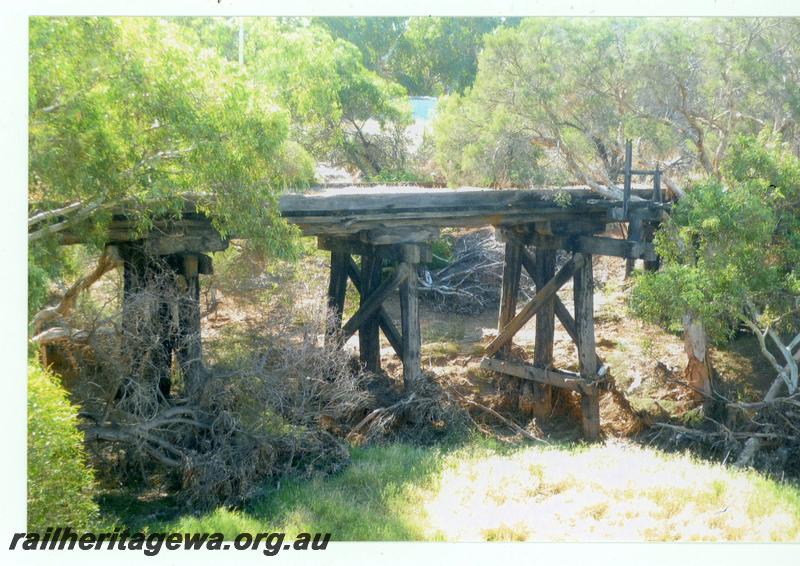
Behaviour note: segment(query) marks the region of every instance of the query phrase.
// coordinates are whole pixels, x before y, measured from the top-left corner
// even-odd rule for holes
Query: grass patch
[[[423,330],[422,335],[423,342],[457,342],[465,339],[465,325],[463,320],[457,319],[449,322],[435,323]]]
[[[452,342],[434,342],[423,344],[421,350],[423,361],[429,361],[436,362],[452,358],[458,355],[461,351],[458,343]]]
[[[150,527],[182,531],[219,531],[229,534],[258,531],[331,532],[334,540],[438,540],[471,541],[503,540],[570,541],[605,540],[630,541],[657,540],[709,541],[800,541],[800,487],[771,481],[753,472],[744,472],[693,459],[687,455],[663,453],[633,445],[613,443],[590,446],[579,444],[545,447],[508,447],[479,438],[456,447],[419,447],[402,444],[354,449],[352,464],[340,474],[303,481],[285,481],[270,494],[241,511],[221,509],[199,517],[186,516]]]

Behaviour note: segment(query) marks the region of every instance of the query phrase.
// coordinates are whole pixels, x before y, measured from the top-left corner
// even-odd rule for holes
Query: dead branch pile
[[[166,379],[161,371],[165,337],[151,323],[166,314],[175,326],[181,324],[166,286],[153,282],[154,286],[126,303],[124,325],[119,312],[95,321],[106,331],[90,328],[80,348],[85,350],[70,394],[82,406],[83,427],[96,469],[104,479],[123,484],[142,479],[161,489],[175,490],[185,503],[197,509],[219,504],[239,504],[260,491],[273,478],[286,474],[305,474],[315,471],[334,472],[348,463],[349,453],[342,433],[366,411],[370,398],[364,386],[364,377],[345,351],[323,346],[325,320],[322,309],[291,308],[291,312],[269,318],[271,323],[227,329],[210,345],[199,381],[187,388],[177,354]]]
[[[445,267],[431,271],[426,270],[421,273],[419,290],[421,299],[429,304],[435,311],[465,314],[478,314],[499,304],[503,270],[505,245],[497,241],[492,228],[481,228],[456,237],[446,236],[452,239],[452,257]],[[527,301],[535,295],[535,283],[524,268],[521,274],[519,290],[521,299]],[[565,252],[559,252],[557,259],[557,268],[567,260]]]
[[[352,428],[347,438],[352,441],[360,444],[379,443],[389,441],[404,441],[419,444],[429,444],[447,435],[454,437],[467,431],[470,418],[465,408],[436,382],[434,375],[426,373],[410,392],[403,394],[384,406],[372,410]]]
[[[491,229],[485,228],[454,238],[452,249],[452,259],[445,267],[434,271],[425,271],[420,281],[420,296],[436,310],[442,312],[453,312],[467,314],[477,314],[498,303],[502,278],[504,246],[495,239]],[[521,288],[530,289],[533,282],[524,273]]]
[[[800,477],[800,393],[786,396],[778,396],[782,384],[779,376],[762,402],[732,402],[719,392],[714,392],[705,407],[701,423],[690,425],[679,420],[667,422],[655,422],[648,436],[651,443],[667,448],[692,449],[706,456],[733,463],[739,467],[750,467],[781,476]]]

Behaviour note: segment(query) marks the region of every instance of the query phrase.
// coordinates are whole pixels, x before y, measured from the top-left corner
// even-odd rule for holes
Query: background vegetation
[[[217,510],[211,521],[337,530],[346,538],[380,537],[517,539],[537,536],[531,525],[486,521],[481,530],[451,531],[410,519],[421,492],[434,501],[445,495],[485,512],[488,506],[470,495],[483,489],[494,513],[513,486],[475,486],[478,470],[507,464],[540,491],[516,494],[511,508],[573,490],[530,462],[530,454],[546,460],[544,451],[512,453],[469,444],[456,450],[403,445],[351,450],[350,444],[421,437],[382,434],[389,425],[409,424],[389,411],[376,430],[357,429],[363,413],[377,403],[392,405],[392,392],[369,386],[343,353],[318,346],[325,322],[287,288],[310,284],[318,258],[277,213],[279,194],[312,186],[320,165],[339,167],[366,182],[437,182],[502,188],[585,184],[602,196],[619,198],[625,141],[633,139],[635,168],[659,168],[675,209],[655,239],[663,263],[660,271],[637,277],[630,297],[633,314],[670,331],[684,331],[689,362],[710,359],[705,335],[720,346],[745,329],[758,341],[768,383],[749,404],[719,388],[702,389],[727,416],[687,411],[672,440],[675,447],[687,439],[701,439],[717,453],[742,449],[743,434],[772,439],[787,469],[798,461],[796,397],[800,354],[800,160],[800,22],[788,19],[325,18],[36,18],[30,22],[29,99],[29,310],[33,335],[56,317],[76,319],[82,343],[66,353],[80,360],[79,384],[69,392],[84,410],[128,424],[132,447],[92,452],[92,461],[105,463],[111,482],[144,476],[146,486],[183,493],[182,504],[197,508],[254,502],[258,520]],[[118,303],[121,287],[113,258],[99,254],[112,209],[126,212],[140,234],[150,229],[156,216],[177,215],[188,193],[236,245],[219,257],[215,279],[203,289],[210,317],[222,297],[255,290],[255,308],[283,318],[217,332],[207,343],[214,370],[196,414],[172,413],[156,443],[140,425],[160,405],[154,389],[111,402],[94,387],[124,376]],[[97,517],[91,470],[86,466],[74,410],[48,371],[32,362],[30,373],[30,528],[56,522],[88,527]],[[693,537],[746,538],[744,527],[713,515],[738,493],[739,517],[766,525],[759,537],[782,540],[798,537],[797,492],[777,483],[642,451],[636,457],[698,471],[692,493],[644,489],[645,522],[662,520],[676,530],[641,527],[636,536],[654,539],[686,538],[681,514],[704,513],[710,529]],[[582,520],[627,520],[628,485],[576,511]],[[414,409],[434,422],[472,418],[439,389],[436,404],[417,399]],[[410,96],[438,97],[435,121],[413,144]],[[483,246],[476,231],[472,241],[453,234],[434,244],[437,270],[453,264],[464,249]],[[311,491],[291,479],[265,504],[273,480],[343,470],[352,456],[355,464],[328,483],[314,475],[315,509],[302,507]],[[459,356],[466,329],[438,333],[445,347],[425,352],[429,360]],[[272,266],[300,258],[305,262],[282,279]],[[472,477],[467,490],[446,485],[445,478]],[[569,444],[569,465],[590,467]],[[84,246],[60,246],[61,238],[84,241]],[[177,524],[201,526],[206,519],[184,519]],[[95,421],[83,429],[97,436]],[[746,444],[750,460],[758,446]]]

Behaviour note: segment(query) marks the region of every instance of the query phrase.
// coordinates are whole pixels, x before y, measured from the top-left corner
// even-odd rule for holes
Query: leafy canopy
[[[240,68],[219,56],[214,50],[202,48],[193,29],[154,18],[32,18],[30,25],[30,76],[29,183],[30,199],[36,208],[45,210],[76,201],[100,205],[100,211],[84,229],[87,233],[99,234],[111,208],[123,204],[138,217],[143,230],[153,215],[178,211],[180,194],[195,191],[209,196],[200,202],[223,232],[252,238],[277,255],[291,252],[288,226],[278,217],[276,202],[279,191],[286,185],[306,184],[314,178],[309,159],[302,168],[302,151],[288,142],[290,115],[249,81]],[[162,202],[161,207],[141,207],[142,203]]]
[[[619,182],[626,139],[634,139],[637,166],[650,168],[660,164],[668,183],[712,175],[718,177],[730,144],[738,135],[755,135],[766,127],[782,136],[793,148],[797,149],[797,79],[800,75],[800,44],[796,21],[748,19],[664,20],[632,19],[524,19],[518,27],[504,27],[486,36],[474,85],[456,103],[443,105],[436,125],[438,163],[452,182],[477,182],[484,178],[507,178],[517,184],[536,183],[544,176],[551,184],[574,179],[583,183],[609,186]],[[522,149],[525,143],[542,148],[538,157]],[[509,128],[494,127],[504,115]],[[511,155],[506,148],[518,148]]]
[[[634,311],[648,319],[667,325],[678,326],[683,315],[689,311],[703,322],[710,336],[717,340],[727,339],[735,325],[742,323],[754,325],[764,333],[769,329],[785,335],[800,329],[800,205],[800,159],[784,145],[763,137],[738,137],[733,142],[723,166],[722,180],[713,179],[695,184],[676,205],[670,218],[656,235],[656,249],[663,259],[662,269],[656,273],[643,274],[637,282],[632,299]]]

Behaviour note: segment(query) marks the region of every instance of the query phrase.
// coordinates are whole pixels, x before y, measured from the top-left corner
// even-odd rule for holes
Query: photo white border
[[[0,376],[1,422],[5,434],[4,465],[0,466],[0,479],[3,484],[0,541],[5,564],[40,564],[55,561],[68,564],[123,563],[216,564],[229,561],[261,563],[265,560],[291,563],[351,564],[369,561],[378,564],[516,564],[667,565],[756,564],[768,562],[772,566],[800,563],[800,544],[770,544],[522,543],[332,543],[327,551],[314,553],[286,552],[272,558],[249,552],[163,552],[155,557],[145,557],[138,552],[103,551],[77,552],[8,552],[7,546],[13,532],[25,530],[26,446],[27,282],[27,18],[32,15],[181,15],[348,16],[434,15],[443,16],[689,16],[755,16],[800,17],[800,2],[789,0],[676,0],[654,3],[637,0],[494,0],[411,0],[380,3],[366,0],[293,0],[289,2],[246,0],[33,0],[26,2],[18,0],[0,5],[0,61],[5,77],[0,94],[0,161],[2,165],[2,204],[0,208],[0,295],[3,299],[0,326],[4,371]]]

